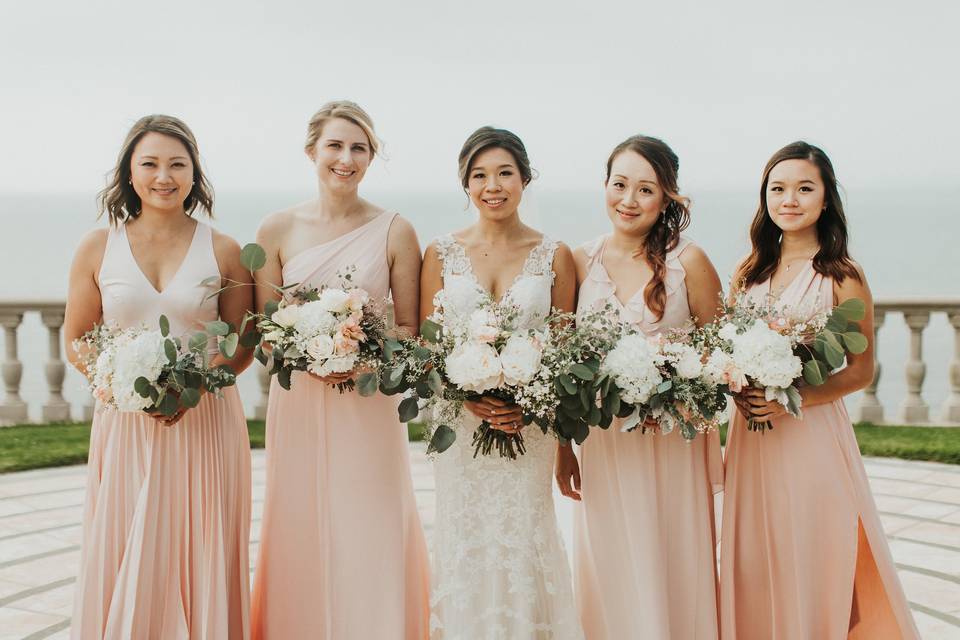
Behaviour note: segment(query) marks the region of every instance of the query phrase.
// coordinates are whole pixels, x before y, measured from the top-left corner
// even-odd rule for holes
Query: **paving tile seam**
[[[71,486],[66,488],[32,493],[7,496],[0,496],[0,501],[26,499],[41,496],[80,491],[84,490],[84,486]]]
[[[960,503],[955,502],[909,496],[882,492],[873,491],[873,496],[878,496],[903,499],[912,500],[926,503],[937,504],[947,506],[952,506],[960,510]]]
[[[878,510],[878,514],[886,516],[902,518],[919,522],[923,522],[936,524],[946,526],[953,528],[960,528],[960,523],[953,523],[939,519],[912,515],[911,514],[882,511]]]
[[[0,520],[28,515],[72,508],[82,507],[84,503],[79,503],[77,504],[65,505],[61,506],[36,509],[32,509],[27,511],[4,515],[0,516]]]
[[[68,585],[75,583],[77,579],[75,576],[24,590],[10,595],[0,599],[0,607],[4,607],[12,603],[25,598],[47,592]]]
[[[47,479],[54,478],[72,478],[70,477],[82,478],[86,478],[86,463],[82,465],[72,465],[69,467],[46,467],[28,470],[8,471],[0,473],[0,485],[9,484],[20,481],[27,481],[33,478],[38,477]],[[69,472],[64,470],[69,469]]]
[[[960,487],[946,484],[916,480],[912,480],[878,475],[868,475],[869,480],[879,480],[917,485],[934,487],[940,489],[956,489],[960,490]]]
[[[20,532],[0,537],[0,542],[26,536],[44,534],[60,530],[82,526],[82,522],[76,522],[42,529]]]
[[[892,458],[866,458],[865,456],[864,461],[867,468],[873,465],[884,467],[901,469],[907,467],[922,469],[933,471],[942,471],[954,474],[960,474],[960,465],[933,461],[917,460],[907,460]]]
[[[77,544],[70,546],[18,558],[0,563],[0,569],[4,569],[13,566],[30,562],[52,556],[59,555],[79,550],[81,545]]]
[[[935,618],[946,623],[960,628],[960,618],[939,611],[918,603],[908,601],[908,604],[911,609],[918,611]]]
[[[895,566],[900,570],[923,575],[960,585],[960,576],[953,575],[934,570],[907,564],[895,562]]]
[[[51,625],[32,634],[23,638],[23,640],[41,640],[50,636],[58,632],[69,628],[71,623],[72,618],[66,618],[66,619],[53,625]]]
[[[930,542],[912,538],[889,534],[886,535],[888,540],[898,541],[916,544],[940,549],[960,553],[960,547],[953,546],[939,543]]]

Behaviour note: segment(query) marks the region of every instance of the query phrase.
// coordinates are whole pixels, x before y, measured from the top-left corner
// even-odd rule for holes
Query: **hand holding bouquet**
[[[204,329],[193,334],[185,345],[180,337],[169,337],[169,320],[164,316],[159,317],[159,330],[150,330],[143,326],[122,329],[114,325],[104,324],[97,325],[74,343],[73,347],[80,355],[93,394],[103,405],[119,411],[144,411],[152,415],[159,414],[169,419],[198,404],[203,391],[216,392],[220,389],[235,384],[236,375],[228,365],[211,367],[207,346],[219,338],[219,350],[228,358],[233,357],[238,343],[238,336],[227,323],[218,320],[206,323]]]

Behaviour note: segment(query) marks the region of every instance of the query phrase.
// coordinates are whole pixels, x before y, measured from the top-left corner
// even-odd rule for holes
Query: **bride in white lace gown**
[[[435,640],[579,640],[583,638],[574,604],[570,571],[554,512],[552,484],[556,440],[535,426],[521,428],[527,453],[512,460],[496,454],[473,456],[472,435],[482,419],[504,432],[517,432],[521,417],[517,406],[486,398],[466,404],[455,426],[456,442],[435,460],[436,490],[436,522],[433,534],[433,570],[431,637]],[[574,305],[575,277],[571,251],[521,223],[516,210],[524,188],[532,176],[523,142],[510,132],[484,127],[469,137],[460,155],[460,177],[480,215],[476,224],[458,233],[441,237],[428,248],[421,277],[421,316],[433,313],[435,293],[443,296],[445,314],[470,314],[486,295],[519,308],[519,326],[538,327],[553,306],[569,311]]]

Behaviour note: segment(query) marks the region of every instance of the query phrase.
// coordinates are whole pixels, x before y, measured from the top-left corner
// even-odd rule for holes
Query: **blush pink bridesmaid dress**
[[[304,373],[295,373],[289,392],[272,381],[267,416],[267,468],[266,493],[254,587],[252,613],[254,638],[274,640],[298,639],[357,640],[423,639],[428,636],[429,560],[412,487],[406,428],[398,420],[396,396],[361,397],[356,391],[344,393]],[[338,284],[336,274],[349,264],[358,267],[352,279],[375,299],[388,296],[390,279],[386,251],[389,228],[396,214],[385,212],[357,229],[295,255],[283,267],[283,284],[300,283],[313,287]]]
[[[582,502],[577,506],[574,527],[574,575],[577,601],[586,638],[593,640],[618,640],[637,638],[653,640],[712,640],[718,637],[717,575],[715,549],[714,494],[722,488],[723,473],[718,433],[714,432],[687,443],[677,430],[667,434],[620,432],[621,419],[605,430],[594,428],[581,449]],[[611,303],[618,308],[622,318],[638,325],[646,335],[655,335],[690,321],[684,269],[678,258],[692,242],[684,237],[666,257],[666,306],[660,320],[645,306],[642,289],[623,305],[616,297],[616,289],[601,261],[607,237],[602,237],[584,246],[588,259],[588,273],[579,290],[578,312]]]
[[[839,640],[845,638],[871,640],[914,639],[919,637],[893,563],[872,497],[850,419],[841,398],[830,403],[803,408],[803,419],[784,416],[773,420],[774,429],[761,433],[747,431],[745,418],[733,407],[726,449],[726,476],[720,551],[721,619],[723,640]],[[816,272],[809,260],[778,297],[783,306],[829,310],[834,305],[833,280]],[[761,301],[771,290],[768,280],[747,290],[750,297]]]
[[[83,526],[82,556],[72,623],[72,637],[78,640],[106,638],[119,640],[249,638],[249,589],[250,455],[246,423],[236,387],[229,387],[220,399],[209,393],[174,426],[165,426],[143,413],[119,412],[98,405],[92,425]],[[220,287],[202,282],[220,274],[214,252],[211,227],[198,222],[187,254],[173,279],[162,292],[157,291],[142,273],[131,252],[124,226],[110,229],[98,281],[102,298],[103,320],[124,326],[156,326],[161,312],[169,318],[172,335],[183,335],[218,317],[217,297],[206,298]]]

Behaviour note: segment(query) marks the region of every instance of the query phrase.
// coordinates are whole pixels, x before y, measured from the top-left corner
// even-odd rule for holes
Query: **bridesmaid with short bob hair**
[[[870,343],[864,353],[847,355],[847,364],[820,386],[800,386],[803,418],[792,418],[778,402],[765,400],[764,391],[747,387],[736,397],[728,431],[720,562],[721,635],[724,640],[768,640],[913,639],[919,637],[893,564],[843,398],[869,385],[874,375],[873,300],[862,268],[849,256],[847,223],[832,162],[821,149],[805,142],[794,142],[777,151],[764,167],[760,190],[760,203],[750,229],[752,251],[735,272],[732,295],[745,294],[751,300],[773,299],[783,310],[827,310],[854,297],[866,302],[866,315],[859,327]],[[774,428],[760,433],[746,429],[748,418],[769,422]]]

